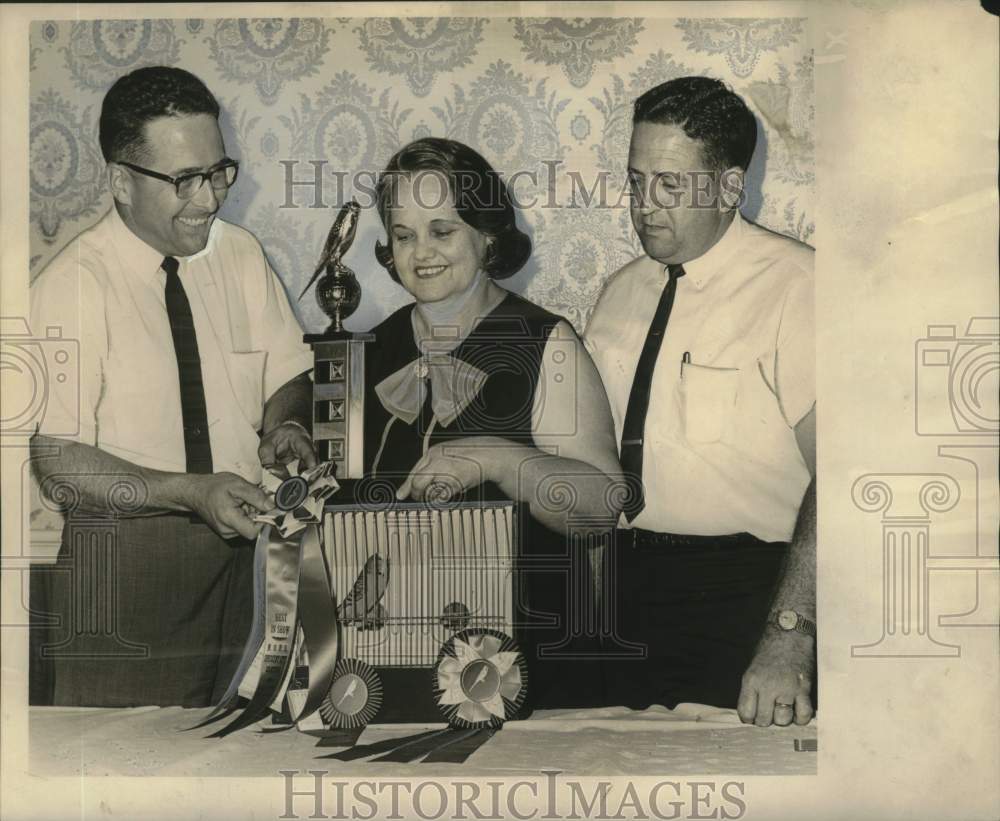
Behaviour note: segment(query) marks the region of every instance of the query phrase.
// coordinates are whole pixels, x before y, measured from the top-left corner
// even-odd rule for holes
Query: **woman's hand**
[[[445,502],[457,497],[466,490],[493,479],[492,472],[494,461],[493,455],[501,441],[493,437],[469,437],[432,446],[415,466],[397,492],[397,498],[401,500],[409,498],[419,501]],[[502,443],[509,448],[511,443]]]
[[[309,432],[298,422],[286,421],[271,430],[261,438],[258,450],[258,454],[262,467],[280,478],[288,478],[287,464],[298,459],[300,471],[312,468],[318,463],[315,447]]]

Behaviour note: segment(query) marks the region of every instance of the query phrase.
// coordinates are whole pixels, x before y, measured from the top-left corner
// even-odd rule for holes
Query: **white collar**
[[[132,231],[123,220],[116,207],[112,204],[111,213],[111,224],[113,241],[122,260],[127,260],[130,267],[138,272],[157,272],[160,268],[165,256],[148,244]],[[210,228],[209,236],[204,248],[194,254],[184,257],[176,257],[180,262],[189,263],[209,254],[213,249],[219,229],[220,219],[216,216]]]
[[[116,206],[112,204],[111,215],[112,239],[121,260],[140,276],[156,273],[160,268],[165,257],[135,234],[126,224],[121,217]]]
[[[743,234],[743,219],[738,210],[732,221],[720,239],[701,256],[683,263],[685,278],[697,288],[701,288],[716,274],[723,269],[725,264],[736,251]]]

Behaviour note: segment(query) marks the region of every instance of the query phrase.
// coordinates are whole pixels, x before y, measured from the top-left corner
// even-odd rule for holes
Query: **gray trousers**
[[[146,705],[200,707],[215,703],[222,695],[238,663],[252,618],[252,543],[242,539],[226,542],[203,524],[180,514],[145,518],[84,520],[72,515],[64,528],[57,565],[47,567],[33,585],[32,609],[35,623],[48,622],[32,631],[32,674],[46,680],[31,690],[48,694],[43,700],[56,705],[124,707]]]

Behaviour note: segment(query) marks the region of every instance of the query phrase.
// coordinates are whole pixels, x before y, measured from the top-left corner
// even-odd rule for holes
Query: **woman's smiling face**
[[[395,202],[389,210],[389,234],[394,264],[403,286],[420,302],[437,302],[466,290],[482,265],[488,241],[486,236],[464,222],[456,210],[446,177],[442,173],[422,171],[400,177],[395,188]]]

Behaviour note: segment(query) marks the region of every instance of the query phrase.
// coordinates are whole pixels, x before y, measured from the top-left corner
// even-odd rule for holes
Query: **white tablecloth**
[[[656,707],[642,712],[620,708],[574,711],[539,711],[526,721],[509,722],[462,764],[396,763],[320,758],[338,749],[317,746],[317,738],[292,730],[279,730],[266,720],[221,739],[206,738],[215,727],[188,730],[207,716],[209,709],[155,708],[120,709],[33,707],[30,714],[30,772],[37,775],[90,776],[275,776],[280,769],[327,769],[333,774],[397,777],[418,776],[536,775],[545,768],[580,775],[688,775],[699,774],[768,775],[815,774],[817,752],[797,751],[795,741],[817,739],[817,725],[762,728],[742,725],[735,711],[687,704],[672,711]],[[412,736],[431,725],[371,725],[357,741],[368,745],[386,738]]]

